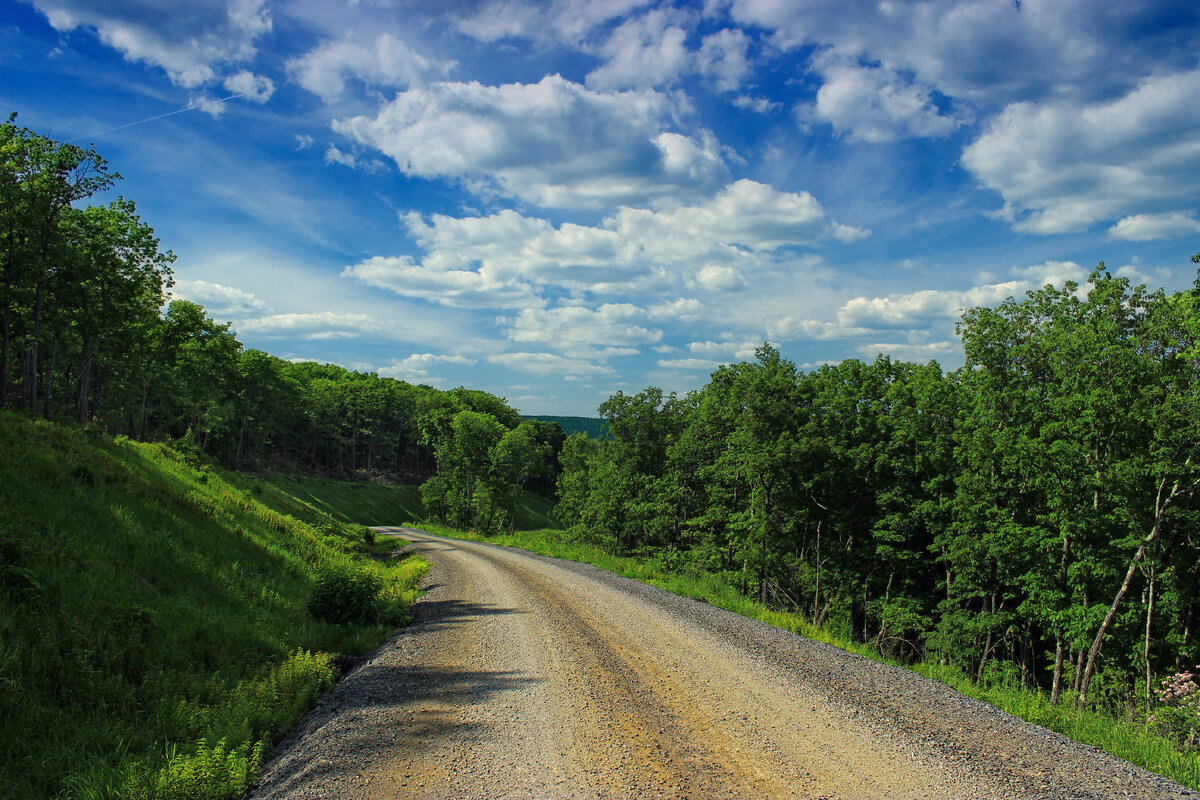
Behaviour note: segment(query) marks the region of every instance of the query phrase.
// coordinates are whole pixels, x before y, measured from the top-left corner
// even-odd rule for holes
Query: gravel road
[[[507,548],[445,539],[407,528],[383,528],[408,540],[433,563],[424,597],[413,606],[414,622],[382,646],[332,690],[271,754],[253,798],[843,798],[1073,798],[1200,798],[1199,793],[960,695],[941,684],[601,570]]]

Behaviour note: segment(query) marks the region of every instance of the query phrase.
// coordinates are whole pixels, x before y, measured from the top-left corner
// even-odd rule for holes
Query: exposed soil
[[[411,529],[382,528],[410,540],[434,565],[424,584],[429,592],[413,606],[414,622],[354,669],[272,753],[253,798],[889,798],[1200,798],[1200,793],[962,696],[941,684],[595,568],[506,548],[444,539]]]

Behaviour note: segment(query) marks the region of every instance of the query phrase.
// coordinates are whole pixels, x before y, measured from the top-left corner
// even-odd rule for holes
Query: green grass
[[[105,798],[238,797],[251,779],[262,751],[297,720],[336,678],[331,653],[367,653],[403,623],[427,563],[420,559],[372,559],[395,546],[393,540],[369,544],[366,528],[342,523],[305,499],[202,463],[195,456],[160,445],[114,440],[94,432],[31,420],[0,410],[0,783],[6,796],[26,798]],[[345,625],[318,621],[306,610],[317,573],[327,569],[357,570],[375,576],[383,590],[374,620]]]
[[[418,486],[346,481],[307,475],[267,473],[254,475],[237,475],[232,478],[242,488],[260,492],[263,499],[274,507],[303,520],[312,522],[331,517],[339,521],[370,525],[401,525],[426,518]],[[555,501],[527,490],[517,508],[517,528],[522,529],[557,527],[551,514]]]
[[[556,529],[518,531],[514,534],[486,538],[436,525],[425,524],[421,527],[435,534],[520,548],[544,555],[587,563],[647,583],[682,596],[704,600],[708,603],[878,661],[902,666],[944,683],[967,696],[987,702],[1009,713],[1110,753],[1194,789],[1200,789],[1200,752],[1181,752],[1172,741],[1141,722],[1087,708],[1079,710],[1069,700],[1054,707],[1045,693],[1002,684],[979,685],[953,667],[927,663],[899,664],[883,657],[872,647],[842,638],[815,626],[798,614],[772,610],[745,596],[715,574],[696,572],[682,573],[666,569],[654,560],[616,555],[574,538],[570,532]]]
[[[418,487],[367,482],[342,481],[321,477],[289,474],[270,473],[258,475],[238,475],[233,478],[235,482],[246,488],[258,487],[265,501],[277,509],[303,520],[311,522],[319,521],[328,516],[340,521],[369,525],[390,525],[423,518],[424,514]]]

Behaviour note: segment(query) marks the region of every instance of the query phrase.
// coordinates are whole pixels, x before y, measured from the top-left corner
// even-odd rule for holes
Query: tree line
[[[527,486],[553,492],[555,455],[564,438],[558,425],[522,418],[502,397],[463,388],[445,391],[326,364],[290,362],[242,345],[229,324],[212,320],[201,305],[170,297],[175,258],[138,214],[134,203],[122,197],[103,205],[83,205],[92,196],[111,189],[119,177],[94,149],[58,142],[18,125],[14,114],[0,127],[0,404],[19,407],[32,414],[93,425],[109,433],[144,440],[170,440],[202,451],[233,467],[303,469],[332,473],[370,472],[413,484],[436,478],[436,513],[460,523],[475,524],[475,507],[490,529],[509,524],[513,493]],[[479,470],[472,446],[497,462]],[[476,432],[485,444],[465,440]]]
[[[1102,263],[1083,286],[1046,287],[997,306],[966,310],[958,327],[967,354],[964,367],[948,374],[936,364],[849,360],[804,373],[765,343],[754,362],[721,366],[702,389],[681,397],[653,388],[631,395],[617,392],[599,408],[610,429],[608,442],[572,436],[562,449],[558,516],[577,532],[619,552],[650,554],[671,566],[717,572],[769,604],[799,610],[816,622],[903,659],[931,658],[958,665],[973,676],[1047,688],[1056,704],[1068,691],[1077,699],[1150,697],[1161,678],[1200,663],[1197,629],[1200,618],[1200,288],[1178,293],[1151,292],[1105,271]]]

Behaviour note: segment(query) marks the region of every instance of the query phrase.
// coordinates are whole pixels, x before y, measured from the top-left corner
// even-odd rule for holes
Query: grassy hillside
[[[278,510],[309,522],[318,522],[327,516],[341,522],[351,522],[364,525],[400,525],[422,520],[425,516],[418,486],[342,481],[314,476],[269,473],[257,475],[233,475],[230,479],[243,489],[258,491],[262,499]],[[534,492],[525,492],[517,510],[517,529],[537,529],[559,527],[551,515],[555,501],[541,496]]]
[[[30,420],[0,410],[0,783],[4,796],[27,798],[212,798],[240,796],[264,748],[293,723],[335,679],[332,653],[365,654],[401,624],[426,564],[418,559],[373,559],[393,544],[371,542],[367,529],[335,521],[308,498],[290,497],[284,490],[210,467],[184,452]],[[345,588],[366,587],[361,604]],[[355,506],[347,501],[339,516],[352,516]]]

